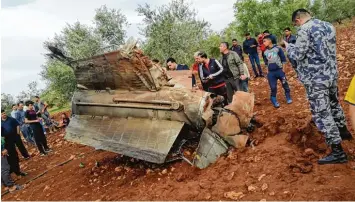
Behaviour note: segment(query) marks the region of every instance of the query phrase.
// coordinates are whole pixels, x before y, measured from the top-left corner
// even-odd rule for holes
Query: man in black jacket
[[[230,50],[236,52],[242,61],[244,62],[243,51],[241,46],[237,44],[239,43],[238,42],[237,39],[233,39],[232,42],[232,48],[231,46]]]
[[[206,53],[205,52],[201,52],[197,54],[197,59],[200,64],[199,67],[199,71],[198,71],[203,83],[208,86],[208,92],[210,92],[224,97],[227,98],[226,85],[223,76],[223,67],[218,60],[212,58],[208,58]]]
[[[288,42],[286,43],[295,44],[296,42],[296,37],[293,35],[292,34],[291,29],[288,27],[287,26],[284,30],[285,38],[284,36],[284,41]],[[288,57],[288,58],[290,62],[292,67],[295,69],[297,68],[297,64],[296,61]]]
[[[10,117],[8,117],[4,110],[1,110],[1,125],[2,129],[1,136],[5,138],[5,148],[7,151],[8,155],[7,159],[10,166],[10,173],[14,172],[16,175],[21,176],[25,176],[28,174],[20,171],[18,152],[17,154],[15,143],[16,145],[16,136],[19,136],[20,133],[19,124],[14,118]]]
[[[258,44],[258,43],[255,38],[251,38],[250,33],[248,33],[244,36],[246,36],[246,40],[243,43],[243,47],[244,53],[246,53],[249,57],[255,77],[264,77],[261,67],[259,58],[257,50]],[[255,66],[255,62],[256,64],[259,72],[258,73]]]

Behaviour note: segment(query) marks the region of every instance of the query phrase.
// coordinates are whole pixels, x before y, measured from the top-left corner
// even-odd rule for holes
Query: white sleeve
[[[223,72],[223,66],[217,61],[219,60],[215,60],[216,64],[219,66],[220,70],[217,72],[213,74],[210,75],[214,77],[215,77],[219,75]]]
[[[204,64],[199,64],[199,74],[201,79],[204,79],[203,71],[202,66]]]

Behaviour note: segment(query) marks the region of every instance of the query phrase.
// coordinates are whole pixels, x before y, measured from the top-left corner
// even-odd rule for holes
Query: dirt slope
[[[257,118],[263,125],[250,135],[257,140],[255,147],[234,151],[219,159],[215,164],[204,170],[193,168],[184,162],[180,162],[162,167],[155,167],[142,163],[137,163],[113,153],[102,151],[95,151],[91,148],[65,141],[60,133],[49,136],[49,144],[54,149],[53,153],[46,157],[40,157],[34,148],[29,150],[35,154],[31,160],[21,160],[22,169],[29,172],[29,176],[17,180],[21,184],[55,165],[68,159],[73,155],[86,154],[64,165],[55,168],[36,180],[26,185],[25,189],[16,193],[4,195],[3,200],[228,200],[232,199],[255,200],[355,200],[355,141],[347,142],[343,144],[349,156],[349,164],[317,166],[316,161],[319,157],[324,155],[326,148],[322,137],[310,122],[311,118],[303,86],[298,81],[293,71],[290,67],[286,70],[291,88],[294,103],[287,106],[280,84],[278,95],[281,107],[274,110],[269,101],[269,88],[266,79],[257,79],[250,82],[251,90],[256,94],[256,106],[255,110]],[[340,100],[342,100],[352,77],[355,73],[355,27],[353,22],[351,27],[338,28],[337,46],[340,77],[339,84]],[[341,101],[342,105],[348,114],[348,106]],[[305,152],[305,148],[312,148],[314,152],[309,149]]]

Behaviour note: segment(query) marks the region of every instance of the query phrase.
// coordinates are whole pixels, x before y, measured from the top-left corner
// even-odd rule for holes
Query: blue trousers
[[[252,67],[253,71],[255,75],[256,76],[264,74],[262,72],[262,70],[260,65],[260,61],[259,58],[258,53],[251,53],[250,52],[249,57]],[[255,64],[257,65],[259,73],[258,73],[256,69]]]
[[[20,129],[25,139],[29,142],[33,144],[35,143],[33,137],[32,131],[29,126],[28,124],[24,124],[20,126]]]
[[[248,81],[249,79],[248,78],[244,80],[240,80],[241,84],[242,91],[247,92],[249,92],[248,85]]]
[[[271,95],[272,97],[276,97],[277,91],[277,81],[280,80],[284,89],[286,95],[289,95],[290,91],[290,90],[285,74],[282,69],[277,69],[279,70],[269,71],[267,76],[269,84],[271,91]]]

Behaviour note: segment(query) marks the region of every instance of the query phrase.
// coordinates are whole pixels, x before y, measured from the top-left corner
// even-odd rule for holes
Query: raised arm
[[[28,120],[26,117],[25,119],[25,123],[35,123],[39,122],[38,118],[37,120]]]
[[[302,60],[304,59],[309,49],[309,38],[306,30],[299,30],[297,39],[295,44],[288,44],[288,47],[287,45],[286,49],[288,53],[288,56],[292,59],[297,61]]]

